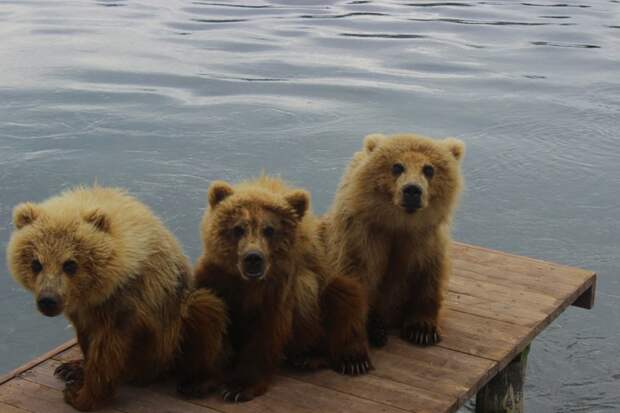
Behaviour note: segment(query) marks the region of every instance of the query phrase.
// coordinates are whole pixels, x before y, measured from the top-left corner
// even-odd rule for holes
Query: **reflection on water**
[[[255,175],[265,168],[312,190],[315,208],[322,213],[329,203],[346,162],[366,133],[414,130],[434,136],[456,135],[468,143],[468,156],[464,165],[468,186],[455,225],[456,239],[596,270],[600,275],[597,307],[592,311],[569,310],[535,342],[530,358],[527,411],[617,411],[620,401],[619,248],[620,188],[619,122],[620,104],[618,0],[514,2],[508,0],[441,2],[419,1],[245,1],[231,2],[142,0],[50,1],[7,0],[0,2],[0,187],[0,244],[4,248],[9,235],[11,206],[22,200],[39,200],[71,185],[94,182],[127,187],[161,214],[194,259],[200,251],[198,226],[209,182],[216,178],[234,180]],[[0,278],[0,371],[6,371],[71,336],[63,319],[45,319],[36,313],[32,299],[6,275]]]

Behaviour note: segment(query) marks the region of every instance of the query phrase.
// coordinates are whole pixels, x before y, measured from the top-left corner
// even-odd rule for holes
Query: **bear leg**
[[[354,375],[367,374],[373,367],[369,357],[365,322],[368,309],[366,296],[358,282],[352,279],[343,277],[336,277],[330,280],[321,297],[321,307],[330,362],[333,369],[341,374]]]
[[[405,307],[411,312],[405,315],[403,324],[401,330],[401,337],[406,340],[414,344],[425,346],[433,345],[437,343],[441,340],[441,331],[439,327],[439,315],[442,303],[444,279],[446,278],[443,270],[443,266],[438,266],[437,271],[421,271],[416,278],[415,281],[411,287],[408,301]]]

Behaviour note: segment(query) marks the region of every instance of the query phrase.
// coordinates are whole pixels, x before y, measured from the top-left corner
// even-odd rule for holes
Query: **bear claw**
[[[402,338],[417,345],[426,346],[433,345],[441,341],[441,336],[436,325],[429,323],[414,323],[410,324],[406,324],[402,329],[401,334]]]
[[[367,355],[357,356],[348,357],[341,359],[334,369],[341,374],[345,375],[356,376],[366,374],[373,369],[373,367]]]
[[[226,386],[222,389],[221,394],[224,400],[231,403],[239,403],[249,401],[255,398],[247,390],[238,387],[232,388]]]
[[[54,371],[54,375],[62,380],[67,383],[74,382],[78,382],[82,380],[84,375],[83,366],[83,361],[81,360],[68,361],[70,362],[63,363],[57,367]]]

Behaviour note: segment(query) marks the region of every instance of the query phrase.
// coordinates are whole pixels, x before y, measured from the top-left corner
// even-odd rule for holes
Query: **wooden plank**
[[[308,413],[320,411],[329,412],[351,412],[372,413],[376,412],[393,413],[403,413],[404,410],[369,400],[356,397],[334,390],[302,381],[291,377],[277,376],[274,384],[266,394],[245,403],[235,404],[224,402],[218,394],[202,399],[191,399],[192,403],[226,413],[252,413],[256,412],[273,413]],[[160,384],[157,390],[166,393],[174,393],[174,388],[170,386],[164,386]]]
[[[41,363],[57,354],[62,352],[76,344],[76,340],[74,339],[66,342],[42,355],[33,359],[32,360],[17,368],[5,375],[0,378],[0,385],[10,380],[25,371]]]
[[[491,282],[495,284],[511,287],[517,290],[540,293],[556,298],[562,298],[571,293],[577,287],[564,284],[559,280],[548,279],[547,280],[537,277],[525,275],[520,275],[503,271],[492,271],[480,264],[459,260],[453,260],[454,268],[452,278],[457,278],[470,279],[487,282]]]
[[[445,348],[496,361],[503,360],[523,338],[527,337],[530,328],[496,320],[482,317],[449,309],[445,309],[441,323],[443,334],[442,340],[438,345]]]
[[[70,406],[64,403],[61,391],[41,385],[16,377],[3,384],[0,394],[0,402],[29,411],[35,412],[58,413],[75,413],[75,410]],[[119,411],[105,408],[97,411],[105,413],[119,413]]]
[[[52,359],[62,362],[66,362],[83,358],[79,345],[75,345],[70,347],[65,350],[54,355]]]
[[[507,271],[520,275],[528,275],[546,279],[558,277],[566,284],[571,285],[578,285],[586,278],[593,274],[590,271],[564,265],[511,254],[500,251],[492,250],[482,247],[453,242],[451,249],[454,258],[485,265],[489,269],[499,273]]]
[[[469,279],[461,277],[452,277],[449,281],[448,290],[457,293],[504,302],[519,307],[523,307],[545,313],[552,311],[561,300],[544,294],[512,288],[506,285],[497,284],[490,280],[484,281]]]
[[[7,404],[2,402],[0,402],[0,412],[5,413],[31,413],[31,411],[30,410],[26,410],[22,408],[18,408]]]
[[[336,373],[330,370],[322,370],[317,372],[307,373],[302,373],[286,371],[283,374],[308,383],[327,388],[358,397],[374,401],[411,412],[422,413],[431,413],[456,411],[457,397],[449,398],[442,394],[381,378],[372,374],[355,377],[347,377]]]
[[[110,407],[116,411],[130,413],[147,413],[157,411],[164,411],[167,413],[202,413],[215,412],[215,410],[197,406],[180,398],[157,392],[148,387],[125,386],[121,386],[113,400],[110,403]],[[50,359],[45,362],[22,374],[20,378],[34,383],[62,391],[64,388],[64,383],[53,375],[55,368],[62,363],[54,359]],[[167,383],[174,388],[174,382]]]
[[[539,311],[516,307],[510,303],[497,300],[493,300],[482,297],[477,297],[462,293],[456,293],[449,291],[446,294],[445,308],[476,315],[483,317],[502,321],[532,328],[546,317],[547,314]]]
[[[375,369],[372,373],[374,376],[434,392],[440,393],[451,398],[455,397],[462,401],[469,399],[482,384],[497,372],[496,362],[436,346],[424,348],[415,346],[405,342],[395,337],[390,337],[388,344],[382,349],[372,352]]]

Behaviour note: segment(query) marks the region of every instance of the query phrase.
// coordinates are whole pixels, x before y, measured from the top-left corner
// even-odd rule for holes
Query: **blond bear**
[[[440,340],[439,316],[448,276],[451,270],[448,249],[450,241],[450,224],[462,185],[460,162],[464,153],[464,143],[454,138],[436,140],[412,134],[401,134],[390,136],[374,134],[366,137],[363,149],[355,154],[341,182],[331,209],[323,218],[321,236],[331,264],[339,274],[360,281],[366,293],[369,306],[367,326],[370,343],[375,346],[384,346],[387,340],[386,330],[399,327],[402,338],[419,345],[432,345]]]
[[[102,187],[72,189],[38,204],[27,202],[14,207],[14,229],[8,248],[7,255],[10,270],[15,279],[34,294],[39,312],[51,317],[64,313],[74,327],[84,359],[63,363],[54,373],[66,382],[64,396],[67,403],[82,411],[95,409],[111,396],[121,382],[148,382],[172,370],[179,370],[179,390],[190,388],[205,379],[221,365],[221,349],[227,323],[225,304],[207,290],[193,291],[190,266],[177,241],[150,209],[122,190]]]

